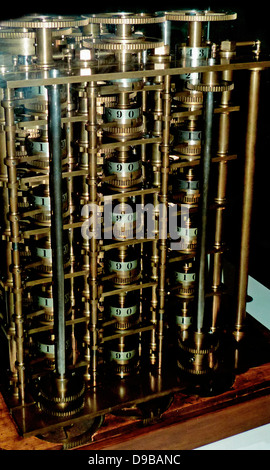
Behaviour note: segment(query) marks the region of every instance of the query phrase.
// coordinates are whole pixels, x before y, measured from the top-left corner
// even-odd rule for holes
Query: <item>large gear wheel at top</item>
[[[44,29],[42,28],[51,29],[55,29],[60,28],[80,26],[84,26],[88,24],[88,21],[86,17],[60,16],[46,15],[34,14],[32,15],[27,15],[17,19],[3,20],[5,21],[0,22],[0,26],[4,27],[17,28]]]
[[[233,20],[237,18],[237,13],[231,12],[217,12],[209,10],[177,10],[171,11],[161,12],[161,16],[164,15],[165,20],[194,22],[195,21],[201,22],[216,21],[224,21]]]
[[[27,31],[26,27],[24,31],[17,30],[19,31],[16,31],[6,28],[4,29],[0,29],[0,39],[36,39],[36,31],[35,31],[30,28]],[[71,27],[68,27],[64,28],[60,28],[53,31],[52,32],[52,37],[58,37],[67,36],[72,34],[72,29]]]
[[[118,25],[120,24],[133,25],[151,24],[163,22],[163,17],[153,14],[143,13],[139,13],[121,12],[117,13],[103,13],[91,15],[87,17],[89,23],[94,23]]]
[[[164,45],[163,41],[150,38],[146,38],[140,33],[133,33],[131,29],[128,35],[107,34],[102,36],[102,41],[95,41],[94,48],[102,50],[106,50],[118,52],[124,51],[125,52],[133,52],[160,47]],[[122,26],[131,27],[131,26],[147,24],[159,23],[163,21],[163,19],[155,15],[144,13],[138,13],[120,12],[118,13],[102,13],[87,17],[90,24],[100,24],[113,25],[117,27]]]

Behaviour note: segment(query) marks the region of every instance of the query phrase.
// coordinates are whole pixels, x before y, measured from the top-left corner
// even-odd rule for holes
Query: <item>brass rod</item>
[[[159,259],[159,285],[158,289],[159,299],[158,322],[157,328],[158,338],[158,369],[162,369],[163,359],[163,348],[164,326],[165,305],[166,297],[166,273],[167,251],[167,217],[168,195],[169,156],[170,144],[170,123],[171,101],[171,94],[170,94],[171,78],[167,74],[164,78],[164,91],[162,95],[163,103],[163,129],[162,134],[163,140],[161,146],[162,157],[161,174],[161,180],[159,201],[164,210],[162,215],[161,213],[159,217],[160,222]]]
[[[90,315],[90,288],[88,280],[90,269],[90,256],[89,252],[90,248],[90,240],[86,237],[81,238],[81,249],[82,257],[80,269],[82,270],[83,274],[81,294],[82,298],[82,312],[86,320],[85,327],[84,342],[85,346],[84,351],[84,355],[86,366],[84,376],[85,380],[90,380],[90,373],[89,369],[90,357],[90,333],[89,329]],[[81,187],[80,190],[80,203],[82,207],[89,203],[89,193],[90,191],[87,179],[89,172],[89,156],[87,152],[89,141],[89,134],[84,122],[81,122],[79,129],[79,142],[84,145],[80,151],[80,159],[79,168],[82,173],[82,178],[79,179]],[[79,89],[80,90],[80,94],[78,106],[78,113],[80,117],[88,119],[88,104],[86,88],[88,84],[84,82]],[[88,215],[81,212],[80,222],[83,224],[88,219]]]
[[[116,333],[107,337],[106,336],[102,338],[101,343],[101,344],[105,342],[110,341],[114,339],[119,339],[128,336],[143,332],[148,331],[150,331],[154,329],[154,327],[153,325],[149,325],[147,326],[139,326],[138,328],[130,329],[131,330],[128,329],[123,332],[119,333]]]
[[[52,65],[53,63],[52,50],[52,30],[48,28],[37,28],[36,31],[36,41],[37,57],[37,61],[40,66],[47,67]]]
[[[192,161],[176,163],[172,163],[170,166],[171,169],[174,169],[182,167],[196,166],[200,164],[200,159],[195,159],[197,160]],[[225,162],[237,159],[237,155],[227,155],[223,156],[220,156],[214,157],[211,159],[212,163]]]
[[[14,94],[13,90],[6,89],[5,94],[5,98],[2,104],[5,110],[6,136],[6,144],[7,154],[6,162],[8,169],[9,209],[10,232],[12,263],[13,290],[14,304],[16,354],[16,364],[18,385],[19,397],[23,405],[25,398],[25,374],[24,351],[24,323],[22,307],[22,282],[19,244],[21,240],[19,224],[18,199],[18,191],[17,168],[16,156],[15,137]]]
[[[236,47],[252,46],[255,46],[256,44],[256,40],[253,40],[249,41],[238,41],[235,43]]]
[[[74,230],[73,223],[75,221],[76,203],[76,199],[75,195],[76,191],[74,178],[70,177],[76,167],[77,160],[74,154],[74,149],[73,145],[74,137],[74,125],[69,121],[64,124],[66,143],[66,153],[68,161],[68,170],[66,173],[69,175],[66,180],[68,196],[69,219],[68,219],[70,227],[68,232],[70,252],[70,271],[74,272],[76,268],[76,252],[75,248],[76,240],[76,230]],[[67,88],[67,94],[68,98],[67,103],[67,116],[72,118],[73,114],[72,86],[68,83]],[[71,335],[72,361],[74,365],[76,361],[77,345],[75,334],[75,329],[73,324],[70,330],[72,330]],[[70,289],[70,303],[72,307],[75,307],[76,302],[75,295],[75,279],[71,278],[68,284]],[[72,308],[72,317],[74,320],[74,309]],[[63,171],[62,173],[62,179],[64,176]]]
[[[65,304],[64,300],[65,296],[64,273],[63,236],[62,192],[62,166],[61,143],[61,115],[60,90],[58,85],[53,85],[48,88],[48,109],[49,113],[48,126],[50,157],[50,190],[52,211],[51,218],[51,237],[52,249],[54,254],[53,273],[53,301],[56,338],[55,345],[56,343],[56,370],[60,378],[63,379],[66,373],[66,342],[65,319]]]
[[[245,157],[243,200],[242,222],[241,229],[240,257],[239,266],[238,288],[237,307],[235,328],[234,335],[237,341],[242,338],[246,316],[246,301],[248,278],[249,255],[250,239],[250,227],[252,215],[252,207],[255,165],[257,131],[257,123],[259,107],[260,77],[260,70],[256,69],[250,71],[249,97],[246,136]]]
[[[220,114],[219,121],[219,136],[217,156],[221,157],[221,160],[218,164],[218,177],[217,192],[215,202],[217,203],[216,216],[214,247],[217,250],[222,247],[223,240],[224,206],[226,203],[227,175],[228,170],[227,159],[229,148],[230,126],[230,114],[226,112],[230,102],[231,96],[231,91],[223,91],[221,97],[221,102],[224,112]],[[217,292],[221,285],[222,269],[222,252],[217,251],[213,255],[213,268],[212,289]],[[217,329],[219,311],[220,313],[221,300],[220,296],[213,296],[211,332],[213,332]],[[223,80],[232,81],[233,75],[233,71],[224,71],[222,75]],[[228,59],[223,59],[224,62],[230,60]]]
[[[117,288],[117,290],[107,291],[106,293],[106,291],[102,293],[102,298],[104,298],[113,295],[119,295],[119,294],[135,290],[140,290],[140,289],[152,287],[157,285],[157,282],[146,282],[148,283],[135,284],[126,286],[123,288]]]
[[[93,235],[90,240],[90,271],[89,275],[90,295],[90,322],[89,326],[90,330],[91,356],[90,368],[91,380],[93,386],[96,386],[97,382],[97,366],[98,360],[97,356],[98,344],[98,332],[97,328],[98,318],[98,290],[97,267],[98,241],[96,236],[97,226],[97,214],[95,210],[93,212],[91,231]],[[88,156],[89,175],[88,179],[89,191],[89,203],[97,205],[98,200],[97,189],[97,111],[97,89],[94,82],[90,82],[87,87],[88,109],[88,137],[89,141]]]
[[[161,143],[161,139],[156,137],[151,137],[147,138],[145,137],[141,137],[143,138],[128,140],[127,142],[126,140],[122,142],[119,141],[115,142],[103,143],[97,147],[102,150],[107,149],[111,149],[123,147],[127,147],[140,144],[156,143],[159,144]]]
[[[200,47],[202,42],[202,22],[196,21],[192,21],[188,22],[188,46],[191,47]]]
[[[164,44],[164,45],[168,45],[170,48],[171,42],[171,22],[170,20],[166,20],[162,23],[161,28],[162,26],[162,37]]]
[[[162,158],[161,153],[160,144],[156,143],[152,144],[151,157],[152,179],[153,181],[152,186],[157,189],[157,193],[153,194],[153,201],[154,207],[158,207],[159,203],[159,199],[158,192],[160,192]],[[151,292],[151,303],[150,307],[151,313],[151,323],[156,327],[151,331],[150,338],[150,363],[155,364],[157,359],[156,355],[157,351],[157,341],[156,332],[157,320],[158,298],[157,285],[153,285]],[[162,140],[162,122],[160,118],[163,112],[162,101],[162,91],[164,87],[162,77],[155,77],[154,82],[160,84],[160,89],[154,92],[154,107],[153,111],[154,121],[152,135]],[[157,283],[159,274],[159,253],[158,240],[154,240],[152,243],[151,258],[151,279]],[[156,209],[155,228],[155,236],[158,237],[158,209]]]
[[[184,118],[190,116],[198,116],[202,115],[202,109],[198,109],[200,110],[179,111],[172,113],[172,118],[179,118],[183,117]],[[228,113],[232,112],[236,112],[240,111],[240,106],[236,105],[234,106],[227,106],[226,108],[226,112]],[[224,111],[224,107],[222,106],[214,108],[214,113],[216,114],[223,113]]]
[[[16,396],[17,392],[16,384],[17,382],[16,357],[16,343],[15,336],[16,332],[13,311],[14,313],[14,298],[12,289],[13,283],[13,276],[12,271],[10,268],[12,264],[12,244],[10,241],[11,228],[10,230],[10,221],[8,217],[9,213],[9,194],[8,185],[4,184],[0,189],[2,206],[1,223],[0,221],[1,229],[2,242],[4,246],[5,254],[1,260],[1,267],[2,279],[7,287],[3,289],[4,303],[4,310],[3,315],[8,326],[8,334],[7,338],[8,342],[8,353],[9,361],[10,379],[13,386],[13,392]],[[8,182],[8,168],[5,164],[5,159],[7,155],[7,150],[5,128],[5,111],[3,106],[0,106],[0,177],[1,179]],[[4,91],[2,88],[0,91],[1,103],[4,96]]]
[[[202,158],[201,198],[199,220],[199,228],[198,245],[196,259],[198,266],[197,291],[197,296],[196,300],[197,306],[197,317],[196,332],[202,332],[205,313],[205,286],[206,282],[205,278],[206,274],[206,256],[207,252],[206,248],[207,232],[208,210],[209,189],[210,169],[211,162],[212,140],[213,115],[214,103],[214,96],[213,92],[208,92],[205,94],[204,109],[204,126],[203,135]]]
[[[107,245],[101,245],[101,250],[106,251],[113,249],[118,248],[122,246],[130,246],[131,244],[134,245],[140,244],[142,243],[153,242],[153,238],[144,238],[142,239],[129,239],[111,244]]]
[[[189,73],[203,73],[209,71],[209,65],[201,65],[203,66],[187,67],[179,67],[154,70],[154,69],[123,72],[115,72],[99,73],[82,77],[78,75],[70,76],[63,76],[60,78],[41,78],[43,79],[32,78],[17,80],[7,79],[5,82],[7,88],[14,88],[56,84],[79,83],[90,80],[94,82],[106,80],[113,80],[127,78],[144,78],[145,76],[150,77],[170,75],[170,76]],[[216,72],[227,70],[253,70],[255,67],[261,70],[270,67],[270,60],[263,60],[261,61],[239,62],[226,65],[217,64],[215,65],[211,65],[211,71]]]

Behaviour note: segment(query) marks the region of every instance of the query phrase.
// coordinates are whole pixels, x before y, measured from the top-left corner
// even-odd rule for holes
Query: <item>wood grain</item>
[[[141,420],[125,416],[125,417],[107,414],[103,425],[92,437],[92,442],[77,448],[86,450],[111,449],[146,449],[150,450],[159,449],[167,450],[172,449],[191,449],[270,422],[270,363],[251,368],[244,373],[237,376],[231,388],[220,395],[208,397],[201,397],[197,395],[186,395],[179,393],[175,394],[173,403],[163,414],[161,419],[153,424],[144,426]],[[41,450],[62,449],[61,445],[49,443],[36,437],[23,437],[19,435],[8,409],[0,394],[0,449],[13,450]]]
[[[57,444],[57,445],[46,442],[35,437],[24,438],[19,435],[5,403],[1,394],[0,395],[0,449],[3,450],[53,450],[53,449],[57,450],[63,448]]]
[[[166,429],[159,429],[140,436],[129,436],[127,440],[123,439],[113,445],[106,445],[105,449],[108,450],[190,450],[248,430],[270,422],[270,395],[239,404],[231,406],[225,409],[208,413],[186,421],[166,427]]]

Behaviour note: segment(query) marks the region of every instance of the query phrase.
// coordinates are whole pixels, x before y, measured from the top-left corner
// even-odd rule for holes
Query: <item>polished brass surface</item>
[[[63,444],[65,449],[86,442],[102,423],[105,414],[137,405],[145,418],[160,419],[163,400],[167,407],[175,391],[203,393],[212,393],[223,372],[224,362],[233,374],[236,366],[231,357],[241,354],[236,343],[245,336],[246,298],[260,84],[263,70],[270,68],[270,60],[261,57],[260,40],[234,41],[220,37],[214,44],[206,31],[207,24],[221,30],[222,22],[236,20],[235,13],[204,10],[177,10],[148,13],[117,12],[70,16],[30,15],[0,22],[1,80],[0,132],[1,268],[0,344],[4,359],[0,361],[1,384],[9,409],[22,435],[37,435]],[[238,100],[242,94],[242,78],[245,72],[250,73],[247,126],[236,143],[245,142],[245,163],[236,155],[231,122],[233,115],[243,112]],[[239,252],[238,277],[233,294],[226,291],[225,259],[231,248],[226,242],[227,224],[234,227],[233,248]],[[230,188],[227,180],[237,161],[244,179],[243,202],[235,221],[229,207]],[[56,154],[61,186],[56,209],[61,211],[62,263],[55,248],[55,202],[56,174],[52,177]],[[52,131],[52,107],[50,99],[52,90],[57,91],[57,124]],[[55,288],[55,272],[61,268],[61,291]],[[74,428],[70,434],[62,435],[71,423]],[[247,54],[237,57],[239,49]],[[56,327],[61,319],[61,333]],[[59,362],[59,350],[64,358]]]
[[[245,326],[246,309],[245,305],[246,301],[246,297],[248,277],[249,249],[250,239],[250,228],[252,212],[252,204],[254,180],[256,143],[257,131],[257,124],[259,105],[260,69],[253,69],[250,73],[249,104],[247,120],[246,142],[245,153],[246,158],[245,163],[245,168],[244,179],[245,183],[243,195],[243,210],[242,217],[241,240],[240,252],[239,275],[238,281],[239,285],[237,304],[237,311],[234,334],[237,341],[243,338],[243,330]]]

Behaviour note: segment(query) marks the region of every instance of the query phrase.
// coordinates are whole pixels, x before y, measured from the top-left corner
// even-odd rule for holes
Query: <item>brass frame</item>
[[[75,423],[85,416],[92,418],[120,408],[124,405],[140,404],[185,389],[186,384],[173,376],[171,368],[164,359],[165,316],[167,292],[167,266],[176,261],[185,259],[185,255],[179,253],[168,260],[168,249],[167,216],[156,220],[155,240],[132,240],[132,244],[140,246],[142,254],[146,243],[151,243],[151,274],[147,280],[143,279],[134,284],[104,290],[104,284],[111,276],[99,276],[99,262],[104,254],[114,248],[126,248],[130,242],[121,240],[104,246],[94,237],[82,243],[82,268],[76,271],[76,254],[72,252],[71,269],[63,276],[71,281],[71,297],[73,303],[76,279],[83,278],[83,307],[80,317],[71,316],[65,323],[73,328],[72,338],[75,342],[74,326],[82,324],[84,329],[84,358],[74,368],[83,367],[85,380],[88,386],[85,396],[84,408],[77,417],[49,417],[45,423],[36,410],[36,404],[31,395],[26,392],[25,337],[22,289],[52,282],[51,276],[23,281],[19,249],[19,243],[31,237],[49,233],[49,227],[20,230],[20,219],[22,215],[18,208],[18,185],[17,165],[28,160],[28,155],[17,156],[16,151],[16,131],[21,127],[34,127],[48,124],[46,119],[16,123],[14,115],[14,90],[28,87],[66,85],[69,93],[70,107],[66,116],[61,118],[61,124],[69,130],[68,150],[69,170],[62,173],[62,178],[67,178],[70,196],[74,191],[74,177],[83,182],[82,202],[102,205],[107,198],[120,199],[124,195],[117,192],[110,196],[98,194],[98,154],[103,151],[116,148],[124,149],[130,146],[142,146],[142,162],[146,162],[147,146],[152,145],[151,163],[155,168],[155,179],[151,188],[131,189],[124,196],[140,196],[143,202],[148,196],[153,198],[155,208],[160,202],[167,210],[169,201],[169,177],[173,170],[186,166],[199,165],[199,160],[170,162],[171,142],[171,123],[189,116],[202,115],[202,110],[173,112],[171,82],[174,77],[190,73],[199,73],[206,77],[203,87],[217,86],[212,80],[220,72],[223,80],[231,81],[234,73],[240,71],[250,71],[249,103],[246,135],[242,227],[239,270],[239,284],[234,337],[238,343],[244,336],[250,231],[255,159],[256,129],[259,110],[259,86],[261,71],[270,68],[270,61],[257,58],[246,62],[234,62],[231,57],[218,64],[181,67],[165,61],[162,67],[155,68],[152,63],[146,65],[140,70],[125,71],[127,56],[121,61],[124,71],[108,71],[95,74],[94,67],[88,75],[64,74],[51,78],[45,71],[53,59],[48,47],[51,30],[38,30],[39,44],[48,45],[41,50],[39,64],[44,70],[28,73],[28,77],[9,74],[1,78],[4,91],[2,102],[4,110],[6,149],[3,148],[7,170],[0,177],[1,186],[8,189],[9,214],[5,234],[7,264],[12,264],[12,278],[7,268],[5,281],[0,280],[1,289],[8,293],[10,308],[14,309],[14,323],[11,314],[9,320],[9,330],[3,332],[8,339],[13,388],[13,396],[7,399],[13,416],[22,434],[27,436],[50,430],[71,422]],[[157,120],[153,135],[126,139],[107,143],[99,140],[98,132],[105,126],[97,122],[97,97],[119,93],[119,88],[115,84],[117,80],[144,80],[153,78],[153,85],[145,84],[136,92],[142,94],[143,112],[147,111],[147,93],[155,93],[155,106],[153,113]],[[122,391],[120,384],[112,381],[115,396],[111,399],[100,384],[98,356],[99,348],[106,347],[106,342],[146,332],[149,336],[149,359],[152,369],[151,378],[146,374],[146,383],[138,386],[136,377],[129,380]],[[212,290],[213,303],[211,330],[217,332],[221,297],[221,261],[223,254],[222,234],[228,162],[237,156],[229,154],[229,135],[230,113],[239,110],[237,106],[230,106],[230,90],[221,88],[221,104],[213,110],[219,116],[219,138],[217,156],[211,156],[210,162],[217,162],[219,172],[215,202],[216,210],[215,238],[212,256],[213,261]],[[150,301],[151,310],[148,323],[135,325],[122,332],[116,330],[105,336],[104,329],[110,322],[100,324],[99,309],[105,298],[132,291],[140,293],[141,299],[147,289],[151,292]],[[81,124],[82,158],[80,168],[75,168],[72,147],[72,124]],[[82,85],[84,92],[81,114],[72,115],[70,94],[72,85]],[[85,219],[75,220],[72,213],[75,203],[71,195],[70,209],[72,218],[62,227],[69,232],[70,242],[74,240]],[[200,46],[201,22],[190,22],[190,47]],[[194,340],[195,344],[188,349],[200,363],[204,342],[198,330]],[[51,327],[43,325],[29,329],[28,335],[49,331]],[[28,183],[48,180],[48,173],[28,178]],[[94,234],[97,230],[97,218],[93,216],[91,229]],[[212,359],[216,347],[211,345],[207,350]],[[108,81],[114,85],[99,85]],[[142,123],[146,130],[146,118]]]

